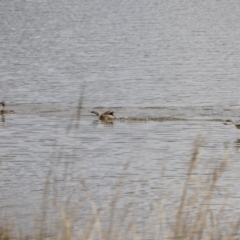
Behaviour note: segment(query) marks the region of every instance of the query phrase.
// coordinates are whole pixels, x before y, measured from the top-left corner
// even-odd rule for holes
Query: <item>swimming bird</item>
[[[0,114],[13,113],[15,112],[12,110],[6,110],[4,109],[6,105],[4,101],[0,102],[1,107],[0,105]]]
[[[234,124],[236,128],[240,129],[240,123],[236,123],[234,122],[230,119],[227,120],[223,123],[226,125]]]
[[[99,115],[99,119],[103,121],[113,121],[116,117],[114,115],[114,110],[109,110],[101,114],[100,114],[96,111],[95,112],[94,110],[90,112],[93,113],[97,115],[98,117]]]

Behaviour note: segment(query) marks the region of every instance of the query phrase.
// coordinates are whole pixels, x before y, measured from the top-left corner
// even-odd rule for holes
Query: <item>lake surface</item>
[[[132,198],[132,191],[140,209],[147,209],[150,203],[160,198],[158,193],[163,178],[167,183],[164,188],[169,188],[168,182],[174,181],[173,187],[175,199],[168,202],[175,205],[186,175],[194,141],[200,134],[202,138],[202,174],[216,165],[229,148],[229,167],[221,181],[221,189],[226,191],[239,175],[240,165],[239,161],[240,131],[233,126],[226,126],[222,123],[227,119],[239,120],[240,116],[239,78],[240,54],[239,36],[240,32],[240,6],[238,1],[133,1],[55,1],[47,2],[34,0],[27,1],[0,1],[0,75],[0,100],[4,99],[9,109],[13,109],[15,113],[0,117],[0,151],[1,167],[0,182],[1,186],[0,203],[2,210],[11,212],[19,223],[27,223],[35,210],[41,205],[47,174],[50,168],[59,179],[59,190],[56,195],[60,202],[68,197],[70,189],[74,188],[75,195],[81,196],[83,190],[78,182],[85,178],[99,205],[109,195],[114,184],[122,175],[125,164],[130,160],[130,165],[125,173],[129,177],[123,195],[122,207]],[[115,108],[117,119],[112,125],[98,121],[90,112],[93,108],[100,112]],[[239,197],[239,187],[236,183],[236,189],[230,198],[229,209],[234,209],[235,203]],[[76,117],[80,97],[82,95],[81,118]],[[160,177],[164,167],[164,177]]]

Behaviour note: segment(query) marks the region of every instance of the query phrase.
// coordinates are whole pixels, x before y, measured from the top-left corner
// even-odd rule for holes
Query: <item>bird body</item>
[[[99,118],[100,120],[105,121],[113,121],[116,117],[114,115],[114,110],[109,110],[105,112],[101,114],[100,114],[96,111],[92,111],[90,112],[96,114]]]
[[[6,105],[4,101],[3,101],[1,102],[0,103],[0,114],[13,113],[15,112],[12,110],[6,110],[4,109]]]

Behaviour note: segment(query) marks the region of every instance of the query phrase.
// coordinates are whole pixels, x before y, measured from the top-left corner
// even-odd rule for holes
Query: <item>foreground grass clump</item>
[[[13,238],[10,231],[8,227],[4,226],[5,227],[0,227],[0,240],[9,240]]]
[[[30,223],[26,228],[28,232],[17,228],[18,223],[14,221],[14,228],[4,223],[5,217],[0,218],[0,240],[25,240],[29,239],[38,240],[50,239],[55,240],[122,240],[131,239],[135,240],[146,239],[160,240],[185,239],[191,240],[200,239],[218,240],[223,239],[240,239],[239,235],[240,215],[238,208],[239,202],[235,203],[236,209],[229,211],[229,203],[231,199],[231,192],[229,188],[219,196],[219,189],[227,165],[227,156],[220,160],[216,159],[214,167],[205,169],[200,156],[201,141],[197,139],[189,162],[187,171],[182,184],[178,182],[167,183],[164,174],[164,165],[160,178],[159,194],[152,200],[148,198],[147,208],[135,200],[140,198],[133,189],[128,189],[130,181],[128,171],[132,163],[127,162],[123,169],[122,173],[103,201],[99,201],[87,183],[87,179],[80,177],[77,186],[69,190],[71,183],[71,177],[68,179],[70,159],[64,161],[66,172],[60,176],[52,170],[49,171],[44,189],[42,203],[39,207],[39,214],[33,213],[34,224]],[[79,106],[74,120],[70,123],[66,133],[78,129],[81,116],[81,109],[83,98],[79,99]],[[149,178],[143,174],[139,174],[139,179],[134,179],[135,182],[143,182],[147,186],[147,181],[141,181]],[[131,193],[133,201],[126,200],[125,189]],[[61,162],[61,152],[58,152],[56,158]],[[64,183],[68,192],[63,192]],[[51,166],[54,170],[57,166]],[[63,201],[62,196],[66,196]],[[63,184],[58,186],[59,182]]]
[[[149,208],[148,216],[142,216],[138,211],[138,207],[135,202],[129,203],[124,206],[118,206],[123,198],[122,193],[124,189],[126,181],[125,175],[116,182],[111,191],[110,197],[107,197],[102,205],[96,202],[93,194],[84,179],[79,182],[84,192],[80,198],[75,198],[73,202],[73,195],[69,196],[65,203],[60,203],[53,197],[56,186],[50,183],[55,179],[51,171],[47,178],[42,205],[36,226],[29,237],[20,237],[14,230],[10,231],[9,228],[0,228],[0,240],[23,239],[55,239],[64,240],[81,239],[85,240],[90,239],[175,239],[238,239],[240,219],[238,213],[236,217],[230,219],[226,212],[230,195],[228,191],[222,198],[222,203],[218,201],[217,208],[214,201],[218,192],[218,184],[221,177],[226,169],[227,159],[225,156],[209,174],[199,174],[200,153],[200,141],[197,140],[189,163],[188,170],[182,189],[182,193],[177,200],[175,204],[168,205],[168,200],[170,195],[170,191],[160,195],[159,199]],[[122,173],[127,171],[130,163],[127,163]],[[50,217],[54,213],[54,218]]]

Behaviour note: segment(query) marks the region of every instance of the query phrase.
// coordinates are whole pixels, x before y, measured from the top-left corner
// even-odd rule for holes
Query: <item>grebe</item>
[[[96,111],[91,111],[91,113],[93,113],[97,115],[98,117],[99,115],[99,119],[103,121],[113,121],[116,117],[114,115],[114,110],[110,110],[108,111],[107,111],[101,114],[101,115]]]
[[[240,123],[236,123],[229,119],[224,122],[225,125],[234,124],[236,128],[240,129]]]
[[[1,107],[0,108],[0,113],[3,114],[10,113],[14,113],[14,111],[12,110],[6,110],[4,109],[6,105],[4,101],[0,102]]]

